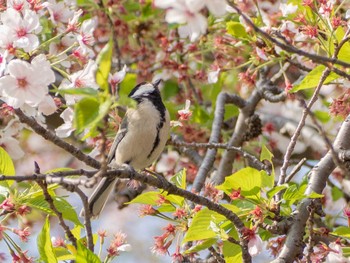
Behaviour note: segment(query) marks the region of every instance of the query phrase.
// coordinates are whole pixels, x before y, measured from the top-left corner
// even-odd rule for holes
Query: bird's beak
[[[152,83],[155,88],[158,88],[158,86],[162,81],[162,79],[158,79]]]

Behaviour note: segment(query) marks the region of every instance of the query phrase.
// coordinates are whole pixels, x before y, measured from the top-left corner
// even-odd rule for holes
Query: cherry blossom
[[[190,110],[191,102],[190,100],[186,99],[185,106],[185,108],[181,110],[178,111],[179,116],[179,120],[181,121],[184,120],[188,120],[192,114],[192,111]]]
[[[118,84],[122,82],[125,77],[126,73],[128,69],[126,65],[124,65],[122,69],[123,70],[118,71],[113,74],[109,74],[109,76],[108,80],[111,86],[112,90],[114,90],[115,91]]]
[[[53,24],[56,24],[60,22],[63,23],[68,23],[69,19],[73,17],[74,13],[73,11],[68,8],[67,7],[65,3],[66,2],[60,1],[62,2],[57,2],[54,0],[49,0],[47,3],[47,8],[50,14],[50,18]]]
[[[60,114],[60,117],[64,120],[64,124],[55,129],[56,135],[62,138],[65,138],[69,136],[74,131],[73,124],[73,118],[74,114],[73,109],[72,109],[68,107]]]
[[[85,52],[89,53],[93,52],[91,49],[91,47],[94,43],[95,39],[93,35],[93,33],[97,24],[97,19],[90,19],[86,20],[82,23],[79,34],[77,37],[78,42],[80,46]]]
[[[172,0],[155,0],[154,5],[160,8],[167,9],[165,20],[169,23],[173,23],[184,24],[178,28],[179,35],[183,38],[189,37],[192,42],[197,40],[200,36],[206,33],[207,27],[207,19],[200,12],[205,6],[215,15],[222,16],[226,11],[226,0],[217,0],[213,1],[209,0],[205,1],[199,0],[180,0],[176,1]]]
[[[283,16],[288,16],[289,14],[293,14],[298,10],[298,6],[297,5],[293,5],[292,3],[287,4],[285,3],[281,3],[280,5],[280,9],[282,13]]]
[[[350,261],[349,259],[343,256],[341,245],[336,242],[333,242],[329,244],[330,251],[326,258],[325,262],[328,263],[338,262],[341,263],[349,263]]]
[[[9,8],[1,14],[1,20],[3,24],[0,27],[0,32],[6,31],[9,33],[9,37],[14,39],[14,44],[16,47],[23,48],[26,53],[32,51],[39,46],[39,40],[36,34],[40,32],[42,28],[39,22],[39,16],[33,11],[25,9],[22,16],[19,12],[12,8]]]
[[[88,64],[81,70],[72,74],[69,78],[69,80],[65,79],[62,82],[59,88],[60,89],[85,88],[91,88],[97,90],[99,87],[96,82],[95,77],[95,73],[97,69],[97,65],[96,64],[93,60],[89,60]],[[72,105],[82,97],[78,95],[65,95],[65,97],[67,105]]]
[[[7,67],[8,74],[0,78],[0,92],[2,95],[4,101],[9,105],[15,108],[19,108],[26,104],[30,106],[35,107],[39,105],[39,103],[43,101],[48,93],[48,85],[52,83],[55,79],[54,73],[51,69],[49,64],[44,55],[40,55],[33,59],[31,64],[23,60],[15,59],[10,61]]]
[[[217,83],[219,75],[221,69],[219,67],[217,70],[209,72],[208,75],[208,82],[209,84],[213,84]]]

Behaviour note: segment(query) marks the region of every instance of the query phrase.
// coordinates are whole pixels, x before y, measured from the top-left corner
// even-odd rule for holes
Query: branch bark
[[[307,209],[312,203],[314,199],[305,199],[299,205],[293,218],[294,221],[287,235],[286,241],[279,256],[273,263],[292,263],[298,255],[301,255],[303,248],[303,237],[305,233],[305,229],[309,214]],[[312,170],[309,175],[310,179],[308,186],[305,192],[306,195],[310,194],[314,192],[321,194],[326,185],[327,179],[336,166],[333,160],[332,152],[329,151]],[[334,142],[334,147],[335,151],[344,150],[350,150],[350,114],[343,123]]]
[[[21,122],[26,124],[31,128],[38,134],[48,141],[50,141],[59,147],[63,149],[75,157],[79,160],[94,168],[99,169],[101,165],[98,161],[85,154],[80,150],[74,146],[64,141],[53,133],[42,126],[37,122],[34,118],[26,116],[21,109],[15,109],[14,111],[15,113],[18,117]]]
[[[224,116],[225,108],[224,110],[225,104],[231,103],[241,108],[245,107],[246,101],[240,97],[234,94],[229,94],[222,91],[218,96],[216,102],[216,106],[213,124],[212,125],[212,130],[210,138],[208,143],[218,143],[219,141]],[[217,149],[209,149],[207,152],[199,169],[192,188],[194,192],[200,192],[204,185],[205,180],[207,177],[208,173],[212,167],[216,157]]]

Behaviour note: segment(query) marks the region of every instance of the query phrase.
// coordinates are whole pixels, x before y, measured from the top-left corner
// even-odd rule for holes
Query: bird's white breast
[[[154,149],[153,153],[149,156],[148,156],[152,149],[157,135],[157,127],[160,120],[160,113],[150,101],[144,101],[139,104],[137,110],[128,110],[127,114],[128,124],[127,133],[116,149],[115,160],[117,164],[122,164],[128,162],[134,169],[143,169],[149,166],[157,159],[164,148],[168,137],[170,126],[170,120],[168,112],[166,112],[166,120],[160,131],[159,138],[160,139],[158,147]]]

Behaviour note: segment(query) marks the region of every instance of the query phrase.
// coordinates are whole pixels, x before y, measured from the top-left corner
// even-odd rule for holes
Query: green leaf
[[[306,196],[304,193],[306,189],[307,185],[305,184],[300,185],[299,189],[295,184],[288,187],[283,196],[283,200],[287,201],[287,204],[290,205],[299,200],[306,198],[319,198],[323,197],[323,195],[313,192],[309,195]]]
[[[8,153],[6,152],[4,148],[0,147],[0,174],[10,176],[15,175],[15,168],[12,160]],[[1,181],[0,184],[0,186],[9,187],[13,184],[13,181]]]
[[[268,160],[271,164],[272,163],[272,159],[274,156],[269,150],[266,146],[267,145],[262,145],[260,157],[260,161]]]
[[[71,95],[80,95],[95,96],[99,93],[98,92],[96,89],[90,88],[72,88],[70,89],[61,89],[57,90],[58,93],[62,95],[68,94]]]
[[[213,238],[205,240],[204,241],[199,243],[185,251],[184,253],[187,254],[198,252],[208,248],[217,242],[217,240],[216,238]]]
[[[282,190],[286,189],[288,188],[288,184],[282,184],[284,185],[280,185],[273,188],[268,191],[267,194],[268,199],[274,198],[273,197],[273,196]]]
[[[101,262],[98,256],[93,253],[92,251],[87,248],[79,241],[77,243],[77,249],[76,262],[79,263],[101,263]]]
[[[74,118],[74,124],[76,128],[76,132],[79,134],[80,133],[86,128],[94,122],[98,115],[99,109],[100,104],[97,98],[90,97],[86,97],[82,99],[75,105]]]
[[[333,201],[337,201],[338,200],[345,195],[343,193],[338,187],[334,186],[333,188],[332,186],[331,192]]]
[[[210,118],[208,112],[202,106],[197,104],[193,104],[194,108],[192,112],[192,116],[191,118],[193,121],[194,122],[202,124],[206,123]]]
[[[341,48],[338,54],[338,59],[349,63],[350,61],[350,45],[348,41],[341,47]],[[342,40],[345,34],[343,27],[339,26],[335,32],[335,33],[338,43]]]
[[[226,177],[224,183],[218,186],[217,185],[217,189],[225,191],[227,194],[231,193],[232,189],[236,190],[241,189],[241,193],[244,197],[256,200],[260,198],[260,193],[262,185],[262,173],[255,169],[250,167],[245,168],[240,170],[234,174],[230,176]]]
[[[83,226],[81,225],[77,225],[72,229],[71,230],[71,231],[74,237],[78,240],[81,238],[81,231]]]
[[[83,226],[79,219],[75,210],[66,200],[61,197],[55,196],[51,196],[58,211],[62,213],[63,218],[72,222],[76,225]],[[56,216],[56,215],[51,209],[46,201],[42,195],[32,198],[28,199],[25,203],[29,206],[40,210],[47,214]]]
[[[70,251],[63,247],[54,247],[53,249],[56,257],[58,261],[65,261],[74,260],[75,258],[75,256],[69,252]]]
[[[237,38],[242,38],[244,39],[248,37],[248,35],[244,27],[240,22],[230,21],[226,23],[226,29],[229,34]]]
[[[316,110],[314,112],[315,117],[320,121],[323,123],[328,123],[330,121],[331,117],[328,111],[324,111]]]
[[[350,238],[350,229],[349,227],[341,226],[339,227],[338,227],[332,232],[330,234],[343,237],[346,238]]]
[[[137,83],[136,74],[126,74],[125,78],[124,79],[120,84],[120,88],[119,93],[120,97],[121,97],[125,96],[126,98],[131,91],[136,85]]]
[[[183,170],[175,174],[170,180],[172,182],[178,187],[182,189],[185,189],[186,187],[186,169],[183,169]]]
[[[184,199],[183,197],[180,197],[172,195],[167,195],[166,193],[168,192],[164,192],[160,193],[159,191],[152,191],[144,193],[143,193],[135,198],[129,202],[125,203],[127,204],[131,204],[135,203],[144,204],[155,206],[157,206],[156,209],[160,212],[171,212],[175,211],[175,207],[169,203],[163,203],[162,205],[158,206],[156,201],[160,199],[159,198],[160,194],[161,195],[166,197],[164,198],[170,202],[175,202],[175,203],[179,202],[179,198]]]
[[[205,239],[214,238],[218,235],[210,228],[210,223],[213,222],[217,224],[219,224],[227,219],[223,216],[217,213],[206,208],[204,208],[195,214],[190,225],[188,230],[182,242],[184,243],[189,241],[200,240]]]
[[[315,192],[313,192],[305,197],[309,198],[313,198],[312,199],[318,198],[322,198],[325,196],[323,194],[319,194]]]
[[[98,68],[96,74],[96,82],[100,87],[103,90],[108,92],[109,85],[108,83],[108,79],[111,68],[112,59],[113,51],[113,38],[111,37],[109,41],[100,52],[97,58]]]
[[[223,244],[223,252],[224,258],[226,263],[239,263],[243,262],[242,259],[242,252],[240,246],[232,243],[228,241],[224,241]]]
[[[175,96],[179,93],[179,86],[177,82],[173,81],[166,81],[165,83],[164,81],[164,86],[161,92],[162,92],[162,96],[164,102],[165,101]]]
[[[317,86],[319,82],[323,72],[324,71],[326,67],[323,65],[319,65],[306,75],[302,81],[298,84],[293,87],[290,91],[291,93],[306,89],[313,88]],[[326,79],[323,84],[327,84],[336,79],[340,77],[340,76],[333,72],[331,72]]]
[[[46,219],[42,229],[37,238],[38,250],[40,255],[40,259],[44,262],[53,262],[51,263],[57,262],[57,259],[53,250],[53,247],[51,242],[50,227],[49,217],[46,217]]]
[[[89,128],[92,130],[96,128],[100,121],[108,114],[112,101],[111,99],[106,99],[101,105],[97,98],[91,97],[85,97],[78,102],[75,107],[74,118],[74,122],[76,129],[77,134],[81,133],[84,129]]]

